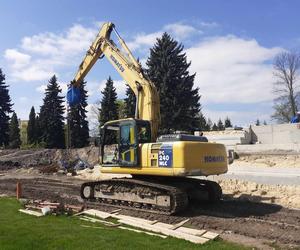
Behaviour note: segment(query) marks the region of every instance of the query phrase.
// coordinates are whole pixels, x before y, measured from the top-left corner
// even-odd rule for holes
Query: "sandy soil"
[[[233,198],[241,200],[257,202],[261,202],[273,204],[277,204],[285,207],[292,208],[300,209],[300,185],[273,185],[259,184],[252,182],[245,181],[233,179],[218,179],[217,182],[221,185],[224,195],[230,199]]]
[[[237,167],[239,166],[243,166],[268,167],[279,167],[296,168],[300,168],[300,155],[242,155],[237,159],[235,159],[232,165]]]

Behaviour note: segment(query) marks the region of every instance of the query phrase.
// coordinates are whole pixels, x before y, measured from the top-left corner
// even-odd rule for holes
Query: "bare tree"
[[[283,52],[276,57],[274,63],[274,74],[277,80],[274,84],[274,91],[277,95],[277,97],[274,101],[274,106],[275,112],[271,117],[281,123],[284,122],[289,122],[292,116],[294,116],[299,108],[300,100],[300,86],[298,80],[300,68],[300,54],[295,52]]]

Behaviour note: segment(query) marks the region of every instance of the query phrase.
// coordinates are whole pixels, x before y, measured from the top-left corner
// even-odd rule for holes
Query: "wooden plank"
[[[139,221],[135,221],[123,219],[119,220],[120,223],[122,223],[135,227],[141,228],[146,230],[158,233],[166,234],[165,235],[174,237],[187,240],[188,241],[199,244],[207,243],[206,242],[210,240],[209,239],[200,237],[198,236],[191,235],[173,230],[148,224],[147,223],[143,223]]]
[[[208,231],[204,230],[201,230],[195,229],[184,227],[180,227],[174,230],[177,231],[188,234],[197,236],[201,236]],[[172,229],[173,227],[173,225],[172,224],[168,224],[160,222],[156,223],[153,225],[169,229]]]
[[[120,226],[118,226],[118,228],[131,231],[139,233],[144,233],[148,235],[161,237],[162,238],[167,238],[167,236],[165,235],[158,234],[144,231],[131,228]]]
[[[197,236],[201,236],[208,231],[204,230],[201,230],[195,229],[184,227],[180,227],[175,230],[178,231],[189,234]]]
[[[59,206],[60,204],[60,203],[46,202],[41,202],[38,204],[46,206]]]
[[[39,217],[43,216],[43,214],[39,212],[30,210],[20,209],[19,210],[19,211],[26,214],[35,216]]]
[[[112,214],[111,214],[97,210],[93,209],[88,209],[90,210],[86,210],[81,213],[82,214],[90,215],[92,216],[99,217],[103,219],[108,219],[106,218],[112,217]]]
[[[156,226],[165,228],[170,229],[172,229],[173,225],[172,224],[168,224],[160,222],[158,222],[154,224]]]
[[[120,223],[116,224],[115,223],[103,220],[96,219],[85,216],[84,216],[79,219],[81,219],[95,223],[97,222],[100,223],[104,224],[108,226],[118,226],[122,225]]]
[[[124,219],[134,221],[138,221],[143,223],[152,224],[156,223],[157,221],[158,220],[153,221],[140,218],[136,217],[128,216],[119,214],[112,217],[119,219]]]
[[[191,219],[187,219],[185,220],[184,220],[172,226],[174,227],[170,228],[174,230],[182,226]]]
[[[212,240],[218,237],[219,235],[219,234],[212,232],[207,232],[201,236],[204,238],[206,238]]]
[[[110,212],[111,214],[116,213],[117,213],[123,209],[117,209],[115,210],[114,210]]]

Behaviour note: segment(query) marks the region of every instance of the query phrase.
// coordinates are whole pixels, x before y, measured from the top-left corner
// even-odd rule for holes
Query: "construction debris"
[[[54,214],[58,215],[61,214],[65,214],[65,213],[70,215],[72,214],[81,212],[83,210],[84,206],[79,206],[64,204],[56,202],[45,201],[37,200],[29,200],[25,202],[27,203],[22,202],[27,211],[37,212],[43,214],[41,215]]]
[[[87,215],[103,219],[101,220],[84,216],[79,219],[87,221],[96,223],[97,222],[101,223],[105,225],[113,226],[117,226],[118,228],[130,230],[140,232],[157,236],[164,238],[168,236],[184,239],[191,242],[199,244],[203,244],[218,237],[219,234],[211,232],[204,230],[200,230],[184,227],[182,226],[190,220],[188,219],[184,220],[181,222],[174,225],[170,224],[163,223],[156,220],[153,221],[130,216],[122,215],[114,211],[110,213],[105,212],[93,209],[89,209],[75,215]],[[117,219],[119,224],[117,224],[110,222],[104,220],[110,218]],[[141,229],[144,231],[129,228],[119,225],[124,224],[137,228]]]

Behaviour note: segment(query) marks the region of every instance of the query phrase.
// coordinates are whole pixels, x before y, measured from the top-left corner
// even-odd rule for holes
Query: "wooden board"
[[[43,215],[43,214],[39,212],[30,210],[20,209],[19,210],[20,212],[31,215],[38,217],[44,216]]]
[[[167,238],[167,236],[165,235],[153,233],[139,230],[131,228],[120,226],[118,226],[118,228],[127,230],[139,233],[144,233],[148,235],[161,237],[162,238]]]
[[[212,240],[218,237],[219,235],[219,234],[212,232],[207,232],[203,234],[202,237]]]
[[[179,231],[180,232],[189,234],[197,236],[201,236],[208,231],[204,230],[201,230],[195,229],[184,227],[180,227],[176,229],[175,230],[175,231]],[[158,222],[154,224],[155,226],[164,227],[162,228],[172,229],[173,227],[173,225],[172,224],[168,224],[160,222]]]
[[[120,223],[122,223],[135,227],[144,229],[150,231],[158,233],[166,234],[165,235],[174,237],[187,240],[188,241],[199,244],[201,244],[205,243],[209,241],[209,239],[193,235],[191,235],[177,231],[161,227],[157,226],[144,223],[137,221],[128,220],[124,219],[119,220]]]
[[[88,209],[90,210],[86,210],[78,214],[84,214],[97,217],[104,219],[106,219],[112,216],[111,214],[97,210],[93,209]]]

